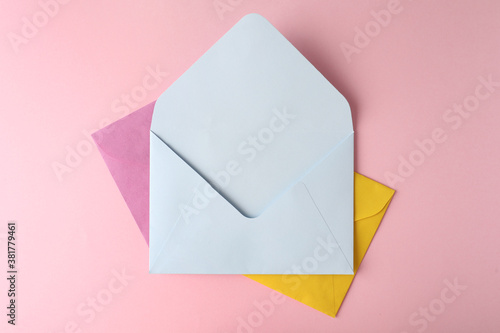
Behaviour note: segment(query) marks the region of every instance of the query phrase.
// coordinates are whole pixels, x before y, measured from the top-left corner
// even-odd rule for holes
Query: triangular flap
[[[204,54],[160,96],[155,106],[151,130],[209,182],[215,185],[221,173],[233,170],[236,175],[227,185],[221,187],[219,192],[245,216],[256,217],[266,211],[274,201],[307,174],[316,163],[323,158],[340,142],[352,133],[352,118],[348,102],[280,32],[261,16],[253,14],[246,16]]]
[[[356,172],[354,176],[355,177],[354,188],[355,193],[363,193],[363,196],[356,199],[354,206],[354,216],[356,221],[378,214],[383,209],[394,194],[394,190],[371,179]]]
[[[354,278],[354,275],[325,275],[321,276],[303,275],[245,275],[249,278],[313,308],[326,314],[332,317],[336,316],[351,285]],[[355,176],[355,205],[361,206],[371,199],[377,201],[379,197],[384,197],[385,203],[383,209],[376,214],[368,218],[355,222],[354,235],[354,252],[355,274],[363,258],[390,203],[391,197],[387,198],[386,195],[387,188],[383,185],[361,175],[356,173]]]

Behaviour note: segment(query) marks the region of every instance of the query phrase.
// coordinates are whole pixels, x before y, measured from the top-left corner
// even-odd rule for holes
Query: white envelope
[[[215,274],[353,274],[353,129],[349,105],[343,96],[266,20],[257,14],[250,14],[243,18],[162,94],[155,105],[150,134],[150,273]]]

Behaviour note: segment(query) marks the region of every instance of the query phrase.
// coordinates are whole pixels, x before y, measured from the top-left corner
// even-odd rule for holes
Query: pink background
[[[7,220],[18,221],[18,325],[14,328],[6,324],[6,280],[0,283],[0,332],[236,332],[239,317],[246,321],[256,310],[254,302],[269,299],[270,290],[242,276],[202,276],[148,275],[148,249],[95,146],[89,146],[84,131],[93,132],[104,122],[113,121],[133,110],[117,101],[124,94],[138,91],[149,65],[171,74],[134,104],[141,106],[155,99],[245,13],[258,12],[268,19],[345,95],[352,107],[356,136],[356,171],[395,188],[397,192],[336,319],[332,318],[290,299],[279,305],[253,332],[494,332],[500,331],[499,212],[500,86],[495,89],[455,131],[442,117],[454,103],[471,102],[480,76],[500,81],[500,1],[401,0],[399,11],[381,31],[373,30],[370,42],[347,61],[339,45],[344,42],[353,45],[356,27],[377,29],[370,11],[387,9],[387,1],[310,1],[220,0],[231,8],[219,18],[212,1],[73,1],[63,5],[45,23],[38,0],[0,2],[0,155],[2,159],[0,178],[0,260],[5,273]],[[22,36],[23,16],[32,22],[34,14],[41,26],[16,51],[9,40],[10,32]],[[414,141],[428,139],[436,128],[441,128],[448,139],[423,158]],[[51,165],[65,162],[68,147],[87,153],[59,180]],[[386,173],[398,173],[400,157],[421,163],[400,182],[391,184]],[[77,314],[77,310],[91,298],[113,295],[95,316]],[[467,287],[449,304],[439,301],[447,283],[456,280]],[[110,282],[116,292],[114,272],[124,271],[132,277],[115,295],[108,292]],[[430,306],[437,315],[424,319],[417,311]]]

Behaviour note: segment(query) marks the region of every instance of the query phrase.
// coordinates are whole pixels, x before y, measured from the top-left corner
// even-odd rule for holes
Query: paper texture
[[[353,274],[353,132],[350,108],[344,97],[262,16],[251,14],[244,17],[162,94],[154,106],[150,137],[150,273],[225,274],[282,274],[309,255],[310,249],[321,243],[329,243],[330,255],[316,265],[308,274]]]

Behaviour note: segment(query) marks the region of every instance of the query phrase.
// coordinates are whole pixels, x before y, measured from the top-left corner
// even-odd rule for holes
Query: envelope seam
[[[160,248],[160,249],[153,260],[151,264],[150,270],[152,270],[159,257],[163,251],[168,241],[172,234],[175,230],[180,220],[182,215],[179,214],[173,226],[168,233],[163,242]],[[190,201],[193,199],[196,194],[193,194],[190,200],[188,201]]]
[[[339,243],[330,227],[326,221],[324,217],[316,203],[313,198],[306,184],[304,182],[303,184],[304,186],[316,208],[319,214],[324,222],[326,226],[330,232],[333,238],[338,245],[340,251],[344,257],[348,265],[351,269],[353,272],[354,270],[342,249],[342,248]]]
[[[181,217],[181,215],[179,215],[173,226],[166,237],[161,246],[151,265],[151,269],[153,268],[156,262],[163,251],[169,239],[176,228],[178,224]],[[191,201],[194,196],[194,194],[191,199]]]
[[[384,205],[383,205],[381,209],[377,210],[376,212],[371,215],[357,219],[354,219],[354,222],[363,221],[363,220],[371,218],[381,213],[388,205],[391,202],[395,192],[393,192],[387,199],[387,200]]]
[[[300,182],[313,170],[316,168],[326,160],[335,151],[343,144],[352,136],[354,135],[354,131],[352,131],[342,139],[321,158],[310,167],[309,168],[303,175],[299,177],[296,183],[290,186],[291,187]]]

